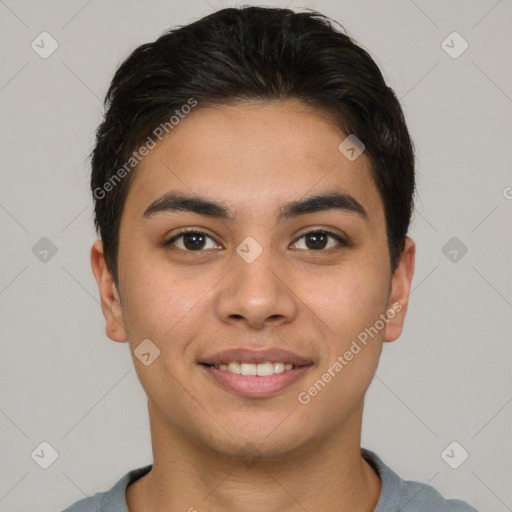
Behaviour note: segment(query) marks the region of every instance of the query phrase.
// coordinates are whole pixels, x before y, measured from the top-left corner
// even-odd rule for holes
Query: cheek
[[[308,404],[310,413],[319,418],[331,418],[329,424],[322,427],[326,428],[346,420],[350,412],[360,405],[376,371],[382,348],[382,339],[385,329],[373,330],[380,314],[385,312],[386,284],[379,272],[359,271],[341,274],[326,281],[323,293],[319,288],[310,288],[308,306],[321,319],[322,331],[324,335],[321,360],[317,369],[306,382],[298,401],[302,404]]]
[[[337,272],[332,272],[322,277],[318,274],[312,282],[306,283],[301,293],[301,297],[307,297],[307,303],[310,309],[322,322],[330,338],[336,337],[340,342],[344,343],[356,336],[367,327],[373,325],[381,313],[385,312],[385,304],[387,296],[386,282],[381,272],[373,266],[361,264],[351,268],[340,266]]]
[[[184,406],[187,397],[183,393],[186,376],[183,372],[183,358],[188,354],[187,347],[202,325],[201,321],[205,316],[204,308],[207,301],[206,291],[215,284],[216,280],[207,278],[199,280],[186,272],[172,272],[167,265],[142,265],[134,259],[130,262],[131,274],[125,277],[125,285],[126,299],[123,306],[125,325],[134,365],[140,382],[147,394],[161,411],[172,410]],[[147,366],[137,358],[135,351],[141,342],[148,339],[158,347],[159,355]]]
[[[204,315],[202,308],[207,291],[215,285],[215,280],[206,276],[200,280],[188,271],[175,272],[163,265],[145,265],[132,261],[130,265],[130,275],[125,277],[125,298],[123,306],[124,319],[130,343],[135,344],[146,338],[152,339],[162,349],[169,350],[178,348],[182,339],[186,339],[186,332],[194,325],[199,325],[197,319]]]

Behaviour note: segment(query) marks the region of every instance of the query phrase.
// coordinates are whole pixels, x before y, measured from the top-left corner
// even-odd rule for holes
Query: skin
[[[96,240],[91,250],[91,264],[99,289],[107,336],[116,342],[128,342],[139,379],[147,395],[154,461],[152,471],[128,487],[126,494],[129,511],[266,511],[373,511],[380,495],[381,480],[360,454],[360,438],[364,397],[378,364],[383,344],[397,339],[402,332],[414,270],[415,244],[409,237],[397,270],[391,275],[383,203],[369,172],[369,162],[365,154],[350,162],[337,148],[345,136],[328,116],[293,99],[270,103],[251,103],[195,109],[139,163],[121,215],[119,255],[119,288],[115,284],[104,257],[102,243]],[[314,362],[302,379],[271,397],[248,398],[221,388],[198,363],[201,357],[228,348],[258,349],[280,347],[297,353]],[[196,194],[226,203],[237,215],[231,222],[187,212],[163,212],[141,221],[144,210],[154,199],[171,190]],[[368,211],[368,222],[354,213],[334,209],[308,214],[276,223],[275,214],[283,204],[316,193],[336,190],[352,194]],[[397,302],[402,309],[306,406],[298,402],[297,395],[306,390],[349,348],[353,340]],[[160,245],[185,227],[199,228],[208,235],[201,253],[185,250],[183,237],[167,248]],[[311,250],[303,233],[323,229],[350,238],[349,247],[330,239],[326,248]],[[249,235],[261,245],[263,253],[250,265],[236,253],[236,247]],[[149,367],[141,363],[132,352],[147,337],[162,351]],[[242,448],[254,458],[249,462],[238,455]]]

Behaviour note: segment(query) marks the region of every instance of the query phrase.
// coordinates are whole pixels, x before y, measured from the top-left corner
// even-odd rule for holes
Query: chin
[[[298,425],[280,423],[283,419],[282,417],[277,421],[263,425],[234,425],[232,422],[228,433],[222,429],[216,429],[217,436],[212,436],[211,431],[205,433],[203,440],[209,449],[229,458],[239,458],[244,465],[247,458],[247,465],[258,460],[264,459],[277,461],[282,458],[289,458],[291,453],[297,454],[300,448],[313,442],[314,436],[309,432],[302,432]]]

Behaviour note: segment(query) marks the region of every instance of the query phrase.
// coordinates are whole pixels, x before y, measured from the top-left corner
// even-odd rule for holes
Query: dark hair
[[[392,89],[387,86],[377,64],[352,38],[336,29],[330,19],[315,11],[297,13],[285,8],[250,7],[222,9],[187,25],[169,29],[155,41],[137,47],[118,68],[105,97],[105,116],[96,133],[96,144],[92,152],[91,186],[95,203],[95,227],[103,242],[106,262],[118,285],[117,263],[120,221],[126,196],[137,163],[133,153],[145,140],[147,145],[160,124],[171,130],[170,116],[196,101],[199,106],[251,100],[274,100],[295,98],[331,114],[345,134],[353,134],[365,144],[365,152],[371,163],[371,173],[383,201],[386,220],[388,244],[392,273],[396,269],[403,251],[413,208],[415,187],[414,150],[399,102]]]

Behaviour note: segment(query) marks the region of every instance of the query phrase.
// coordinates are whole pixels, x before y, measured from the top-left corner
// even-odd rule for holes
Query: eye
[[[316,251],[320,251],[324,249],[329,249],[333,247],[333,246],[327,247],[329,238],[333,239],[340,245],[344,246],[348,245],[348,242],[338,235],[328,231],[320,230],[315,231],[310,231],[300,236],[297,240],[306,239],[306,245],[305,250]],[[296,242],[292,245],[297,245],[298,242]],[[335,242],[334,246],[337,245]]]
[[[197,230],[186,230],[188,231],[183,231],[173,237],[164,243],[164,246],[174,245],[175,244],[177,248],[189,252],[201,252],[202,249],[214,249],[218,247],[212,237],[201,231]],[[205,243],[207,239],[213,240],[213,247],[207,247]],[[180,243],[176,243],[179,239]]]
[[[202,252],[202,249],[217,249],[218,247],[214,239],[202,231],[189,229],[181,232],[174,236],[163,244],[165,246],[175,245],[177,248],[186,252]],[[298,240],[305,239],[307,245],[303,249],[317,252],[325,249],[329,249],[336,245],[347,246],[348,242],[338,235],[328,231],[320,230],[310,231],[301,235],[293,245],[294,246],[298,245]],[[207,238],[213,242],[213,246],[207,247]],[[329,246],[328,240],[330,239],[335,241],[334,245]]]

